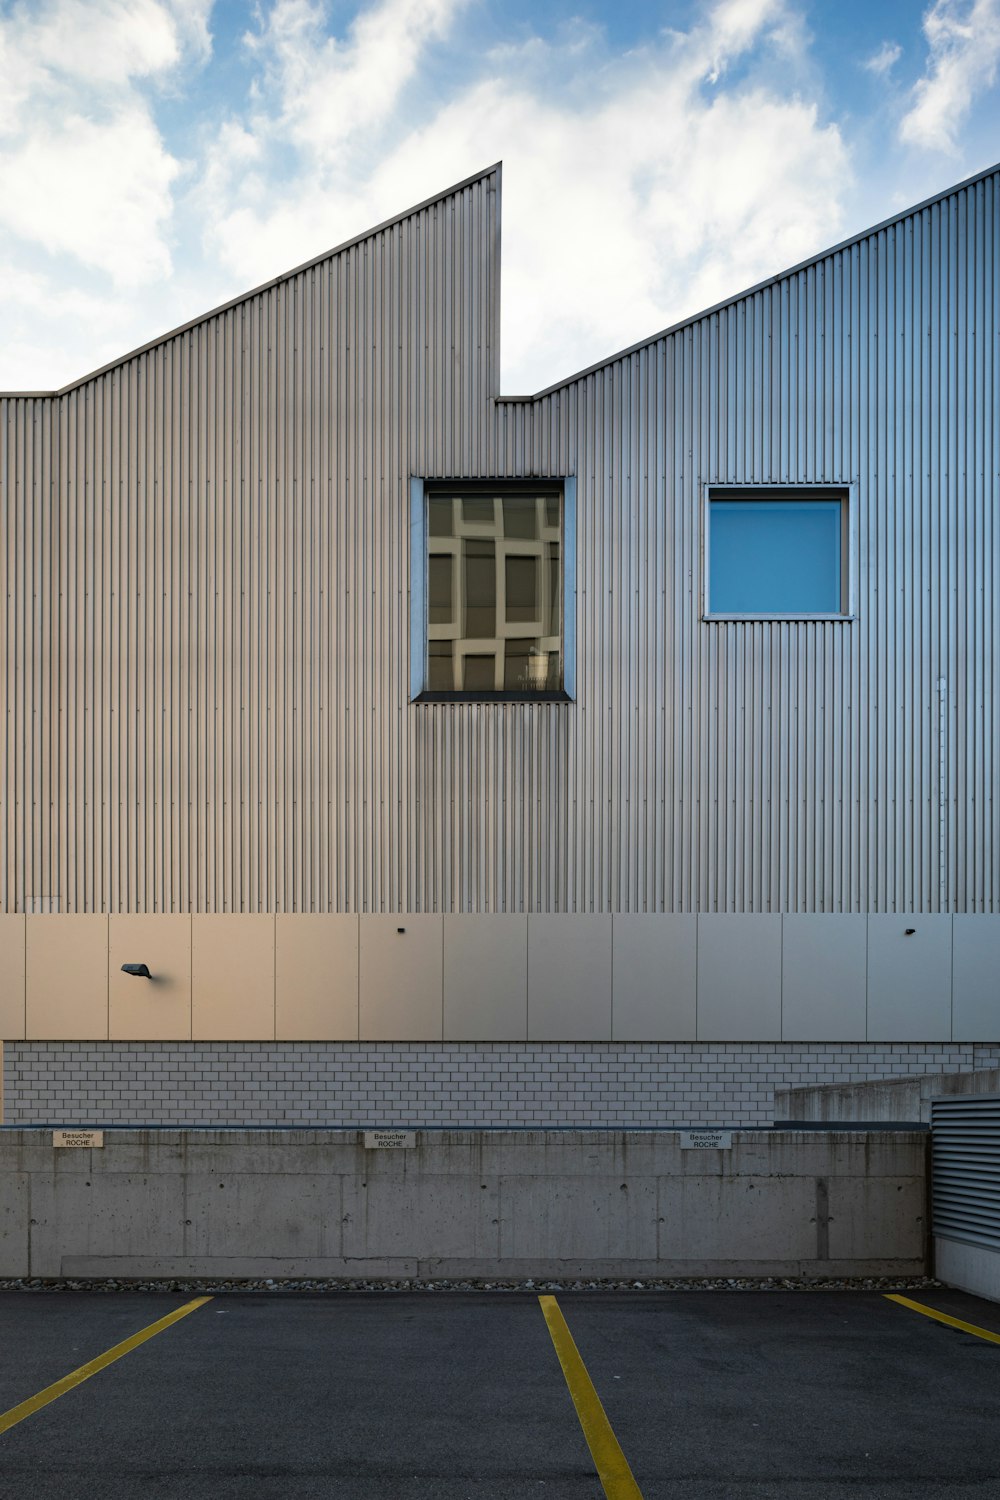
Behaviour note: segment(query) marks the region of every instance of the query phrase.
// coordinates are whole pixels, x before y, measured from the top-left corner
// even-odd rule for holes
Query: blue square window
[[[759,491],[710,493],[707,508],[706,612],[711,616],[773,618],[843,617],[849,614],[849,517],[847,494],[789,492],[776,494]]]

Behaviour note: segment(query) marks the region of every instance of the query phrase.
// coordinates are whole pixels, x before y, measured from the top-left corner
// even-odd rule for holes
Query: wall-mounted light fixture
[[[152,977],[148,966],[144,963],[126,963],[121,966],[123,972],[133,977],[140,977],[148,979]]]

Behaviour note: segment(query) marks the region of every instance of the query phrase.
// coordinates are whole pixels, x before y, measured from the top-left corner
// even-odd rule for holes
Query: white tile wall
[[[4,1124],[316,1125],[645,1127],[689,1124],[762,1125],[772,1122],[774,1088],[976,1069],[1000,1065],[1000,1045],[852,1044],[709,1044],[377,1043],[7,1042],[4,1046]]]

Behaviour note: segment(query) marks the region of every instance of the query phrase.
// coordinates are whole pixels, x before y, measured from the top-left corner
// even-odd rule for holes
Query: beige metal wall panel
[[[0,1039],[17,1040],[26,1038],[25,1019],[25,951],[26,937],[24,916],[0,915]]]
[[[527,1040],[527,917],[514,915],[446,915],[444,917],[444,1040]]]
[[[957,1041],[990,1041],[1000,1037],[1000,918],[989,919],[957,915],[953,922],[952,1040]]]
[[[694,1040],[697,1035],[697,918],[692,915],[616,915],[613,920],[613,1013],[612,1036],[615,1041]]]
[[[188,915],[111,915],[109,919],[109,960],[108,971],[109,1033],[111,1040],[186,1040],[192,1036],[192,918]],[[121,971],[124,963],[146,963],[152,978],[133,977]]]
[[[443,1035],[443,917],[411,914],[404,918],[368,916],[360,917],[360,980],[360,1037],[365,1040],[440,1041]]]
[[[56,917],[28,916],[26,920],[26,1036],[39,1040],[107,1039],[109,1034],[108,995],[108,917],[103,915],[75,914]]]
[[[742,915],[698,915],[698,1000],[697,1035],[699,1040],[778,1041],[781,1035],[781,917]]]
[[[998,467],[1000,463],[1000,175],[995,170],[528,401],[498,398],[499,171],[493,170],[55,396],[0,397],[0,910],[56,899],[64,912],[1000,912]],[[574,475],[578,478],[576,705],[408,704],[408,478],[417,475]],[[701,508],[707,483],[851,483],[858,505],[858,608],[852,622],[704,622],[701,607]]]
[[[276,1035],[277,1040],[357,1040],[359,1035],[359,936],[357,916],[323,915],[302,916],[283,914],[276,917],[275,990]]]
[[[273,1040],[275,1035],[275,918],[268,915],[210,915],[196,914],[192,921],[192,1036],[194,1040]]]
[[[530,1040],[610,1040],[612,1035],[612,921],[609,917],[562,914],[529,916],[528,925],[528,1036]]]
[[[863,1041],[867,1039],[867,919],[863,916],[793,914],[783,917],[781,990],[782,1006],[782,1041]]]
[[[868,1039],[874,1041],[949,1041],[952,1034],[952,923],[946,916],[902,914],[891,916],[871,916],[868,923]]]

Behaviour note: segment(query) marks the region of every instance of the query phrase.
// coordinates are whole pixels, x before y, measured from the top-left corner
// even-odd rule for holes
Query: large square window
[[[805,487],[797,489],[783,488],[726,489],[713,486],[708,491],[705,514],[705,614],[711,618],[837,619],[851,616],[853,557],[850,491]]]
[[[411,481],[411,697],[420,700],[467,699],[563,700],[572,697],[573,662],[572,629],[575,601],[572,571],[575,496],[572,481],[482,481],[446,482]]]

